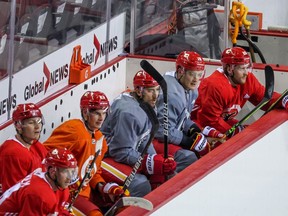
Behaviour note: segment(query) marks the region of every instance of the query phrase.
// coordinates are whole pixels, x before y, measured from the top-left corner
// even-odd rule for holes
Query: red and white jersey
[[[69,196],[69,189],[54,191],[51,186],[48,182],[45,177],[45,172],[42,172],[41,169],[37,169],[32,173],[27,176],[20,182],[15,185],[6,191],[0,198],[0,215],[15,215],[20,216],[24,215],[35,216],[52,216],[61,215],[62,210],[68,205],[67,201]]]
[[[5,141],[0,147],[0,183],[2,184],[3,192],[4,192],[33,171],[38,168],[44,168],[42,162],[46,156],[47,152],[46,148],[38,141],[31,145],[29,149],[20,142],[15,138],[12,138]]]
[[[202,127],[209,126],[213,127],[223,133],[229,130],[237,121],[234,117],[238,114],[247,101],[250,101],[255,106],[260,103],[264,96],[265,88],[256,78],[253,73],[248,73],[247,79],[245,84],[234,87],[230,82],[227,76],[224,74],[222,69],[217,69],[213,74],[203,80],[200,85],[198,91],[199,91],[199,95],[196,101],[195,110],[191,113],[191,118],[201,125]],[[272,98],[268,104],[263,107],[264,110],[272,104],[281,94],[274,92]]]

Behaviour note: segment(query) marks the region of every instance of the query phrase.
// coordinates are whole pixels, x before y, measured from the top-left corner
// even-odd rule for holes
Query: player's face
[[[198,71],[186,70],[182,77],[181,76],[180,81],[183,87],[187,90],[194,90],[198,88],[200,81],[200,80],[203,76],[204,75],[204,71]]]
[[[71,183],[71,182],[77,178],[77,169],[75,168],[60,168],[58,167],[56,172],[56,176],[57,182],[60,187],[64,189],[68,187]]]
[[[159,95],[160,90],[160,86],[155,86],[157,87],[148,87],[143,89],[142,98],[143,101],[148,103],[153,107],[155,107],[157,99]]]
[[[234,67],[234,71],[232,79],[235,84],[237,84],[242,85],[246,83],[248,73],[251,69],[252,68],[248,66],[250,65],[237,65]]]
[[[22,134],[22,135],[25,139],[26,143],[28,141],[32,142],[33,140],[37,140],[39,139],[42,128],[42,119],[39,117],[32,117],[34,118],[25,119],[21,122]]]
[[[88,115],[88,117],[87,122],[90,129],[93,130],[100,129],[102,125],[104,120],[105,120],[107,113],[107,109],[103,110],[103,109],[100,110],[90,109]]]

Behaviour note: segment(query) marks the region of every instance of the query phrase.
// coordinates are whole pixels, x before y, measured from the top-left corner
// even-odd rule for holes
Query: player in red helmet
[[[16,135],[12,137],[7,139],[0,147],[0,183],[2,184],[2,188],[3,192],[15,184],[37,168],[42,167],[42,162],[47,152],[46,148],[37,140],[40,138],[40,134],[42,130],[43,122],[43,117],[40,109],[35,104],[31,103],[21,104],[17,105],[12,114],[12,118],[16,131]]]
[[[79,175],[80,179],[78,183],[71,186],[71,190],[77,191],[79,183],[82,181],[89,166],[94,157],[95,153],[100,149],[100,152],[96,159],[93,170],[87,179],[84,180],[84,185],[73,206],[78,210],[86,215],[102,215],[99,205],[113,204],[120,196],[124,195],[124,192],[120,186],[115,183],[106,183],[102,176],[101,163],[104,156],[107,150],[106,140],[100,130],[109,108],[109,101],[105,94],[99,91],[87,91],[82,96],[80,100],[80,107],[82,119],[72,119],[65,122],[56,128],[48,139],[44,142],[44,146],[49,149],[57,147],[66,148],[72,152],[77,160],[79,169]],[[72,193],[72,200],[74,195]]]
[[[69,190],[68,187],[74,179],[77,179],[78,171],[77,166],[77,162],[73,155],[69,150],[63,149],[51,149],[46,156],[45,160],[46,170],[48,171],[43,171],[39,168],[30,174],[26,176],[23,180],[16,184],[4,193],[0,198],[0,213],[6,215],[74,215],[68,211]]]
[[[200,81],[205,77],[205,63],[202,57],[198,53],[191,51],[183,51],[178,56],[176,60],[176,71],[173,71],[165,73],[164,78],[168,87],[168,125],[169,123],[168,134],[169,151],[174,157],[177,162],[177,167],[176,171],[179,172],[209,152],[211,148],[206,138],[210,136],[220,137],[224,136],[211,127],[209,131],[205,130],[201,133],[203,129],[190,119],[190,112],[191,112],[198,94],[198,88]],[[159,129],[155,136],[158,141],[159,142],[154,144],[158,152],[163,150],[163,144],[164,138],[163,134],[164,126],[164,109],[163,96],[161,93],[157,105],[157,114],[160,124]]]
[[[149,103],[152,107],[155,107],[158,96],[159,84],[146,72],[142,70],[139,70],[135,75],[133,79],[134,92],[136,93],[135,96],[138,100],[142,100]],[[152,90],[152,95],[151,93]]]
[[[156,109],[155,105],[160,91],[160,86],[147,72],[140,70],[134,75],[133,82],[134,90],[131,92],[126,92],[119,95],[113,102],[111,106],[111,110],[101,129],[109,142],[109,157],[104,159],[102,164],[103,168],[103,174],[112,180],[117,181],[122,185],[126,178],[130,174],[139,157],[147,143],[152,125],[145,112],[139,105],[141,102],[146,102]],[[129,190],[132,196],[142,197],[149,193],[154,186],[159,183],[158,178],[162,179],[162,177],[168,174],[173,174],[176,167],[176,164],[172,156],[166,159],[161,154],[157,154],[152,143],[148,149],[147,153],[144,157],[142,164],[135,176],[133,180],[129,186]]]
[[[222,67],[217,69],[213,74],[202,81],[199,90],[199,96],[196,102],[198,108],[192,116],[194,118],[203,126],[209,125],[224,133],[230,129],[237,121],[235,118],[247,101],[250,101],[253,105],[257,105],[263,99],[265,88],[257,79],[252,72],[252,65],[249,54],[242,48],[238,47],[231,48],[227,48],[223,51],[221,59]],[[272,98],[267,105],[262,108],[267,109],[280,95],[274,91]],[[235,131],[232,136],[244,129],[246,126],[240,125]],[[288,109],[287,96],[286,99],[286,103],[282,105]],[[285,98],[281,101],[285,102]],[[281,106],[280,102],[278,107]]]

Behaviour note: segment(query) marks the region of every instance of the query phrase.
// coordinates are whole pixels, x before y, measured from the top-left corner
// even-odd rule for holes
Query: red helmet
[[[47,155],[45,160],[45,164],[47,167],[52,166],[64,168],[76,168],[77,166],[77,161],[73,155],[69,150],[65,149],[59,149],[55,148],[55,149],[50,150]]]
[[[187,70],[194,70],[198,71],[206,69],[205,68],[205,63],[202,57],[197,53],[193,51],[182,51],[178,56],[176,60],[176,69],[179,69],[177,68],[182,67]]]
[[[242,48],[240,47],[235,47],[231,48],[227,48],[223,51],[221,59],[222,64],[224,65],[228,64],[231,65],[239,65],[250,64],[251,62],[249,54]]]
[[[158,82],[155,80],[154,80],[152,76],[145,71],[143,70],[141,70],[137,72],[134,77],[133,81],[134,89],[136,89],[138,87],[154,87],[159,86]]]
[[[14,122],[21,121],[25,119],[34,117],[38,117],[42,118],[42,114],[40,108],[39,110],[38,106],[32,103],[29,103],[25,104],[21,104],[17,105],[17,106],[14,110],[12,116],[12,118]]]
[[[101,109],[105,109],[109,107],[109,102],[105,94],[99,91],[94,91],[96,92],[90,91],[88,91],[81,97],[80,102],[80,106],[81,110],[84,109],[88,108],[89,109],[97,109],[97,110]]]

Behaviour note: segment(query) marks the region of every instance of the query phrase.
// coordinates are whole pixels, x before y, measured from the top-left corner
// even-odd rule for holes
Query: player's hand
[[[104,200],[107,202],[115,202],[121,197],[125,196],[129,196],[129,193],[127,189],[124,193],[124,191],[121,186],[120,186],[116,183],[106,183],[101,186],[100,187],[100,191],[102,195]]]
[[[193,136],[193,142],[191,144],[190,150],[196,153],[197,157],[200,158],[205,155],[211,151],[211,147],[208,141],[205,136],[201,133],[195,133]]]
[[[220,140],[221,140],[226,138],[226,136],[227,135],[223,134],[214,128],[209,126],[206,126],[202,131],[203,134],[207,137],[214,138]]]
[[[207,126],[203,129],[202,133],[203,133],[206,137],[211,147],[211,151],[212,150],[217,147],[221,144],[226,141],[226,136],[227,135],[223,134],[214,128]]]
[[[59,216],[75,216],[75,212],[74,214],[72,207],[71,209],[67,209],[65,206],[64,208],[59,210]]]
[[[201,131],[200,127],[198,127],[198,125],[194,123],[194,124],[191,125],[187,132],[187,136],[190,137],[194,135],[195,132],[200,133]]]
[[[153,155],[147,154],[143,159],[141,167],[141,170],[145,173],[151,175],[155,174],[158,175],[169,175],[173,174],[176,168],[176,163],[174,160],[173,156],[169,155],[168,158],[164,158],[163,155],[159,154],[151,154]]]
[[[287,94],[284,98],[283,96],[282,102],[282,106],[288,111],[288,96]]]

